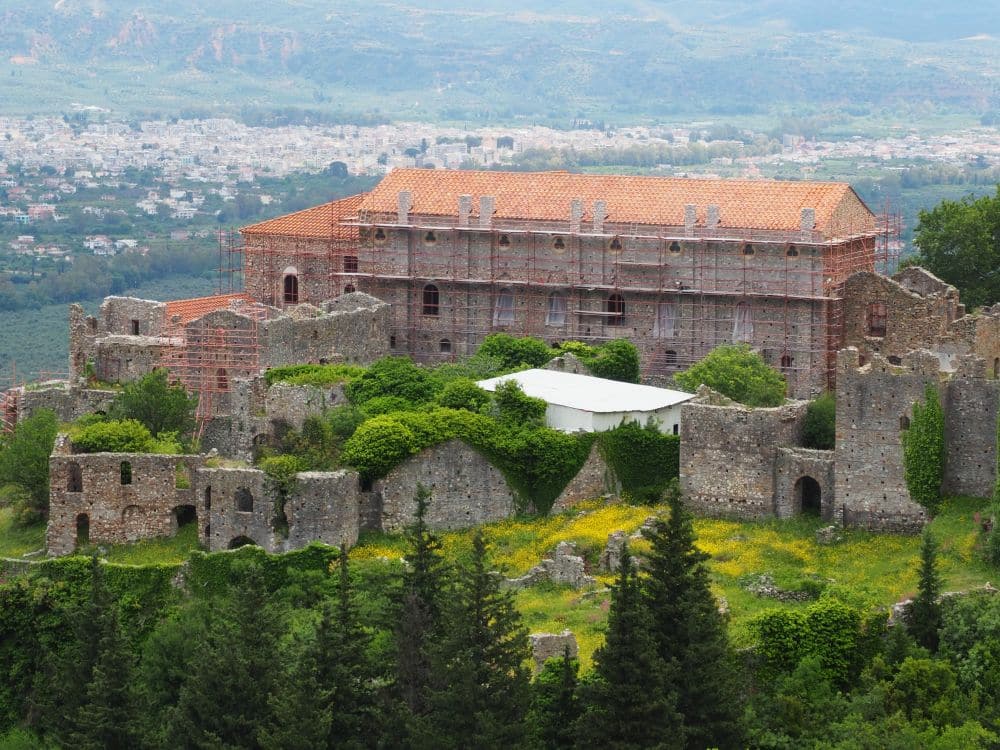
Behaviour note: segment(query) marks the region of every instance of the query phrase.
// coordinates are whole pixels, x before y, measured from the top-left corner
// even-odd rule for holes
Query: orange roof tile
[[[561,172],[516,172],[398,169],[389,173],[360,203],[359,211],[395,215],[399,191],[412,192],[412,216],[457,216],[459,195],[472,195],[472,217],[478,216],[480,196],[495,196],[495,219],[505,220],[569,221],[571,200],[583,200],[584,226],[592,220],[594,200],[606,201],[608,223],[683,227],[686,204],[698,206],[698,224],[704,226],[707,205],[718,205],[721,229],[750,229],[799,232],[802,208],[815,209],[815,229],[828,236],[874,231],[874,216],[847,183],[794,181],[676,178],[622,175],[596,175]],[[857,226],[844,226],[846,217]]]
[[[203,316],[208,313],[218,310],[229,309],[232,302],[237,301],[252,303],[253,299],[249,294],[242,293],[236,293],[216,295],[204,297],[170,301],[166,303],[166,309],[165,318],[167,325],[171,325],[175,316],[180,318],[180,324],[184,325]]]
[[[352,239],[358,238],[357,226],[344,226],[340,222],[344,219],[355,215],[365,195],[364,193],[333,201],[314,207],[244,227],[240,230],[242,234],[323,238]]]

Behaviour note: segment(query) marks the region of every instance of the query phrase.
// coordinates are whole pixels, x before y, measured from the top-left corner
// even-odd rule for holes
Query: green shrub
[[[346,386],[346,393],[351,402],[359,406],[374,398],[382,396],[392,396],[401,398],[413,404],[422,404],[433,400],[440,387],[438,381],[426,370],[415,365],[408,357],[386,357],[375,363]]]
[[[268,387],[278,382],[294,385],[330,386],[349,381],[359,376],[364,372],[364,368],[355,365],[337,364],[299,364],[272,368],[265,373],[265,381]]]
[[[913,416],[909,428],[902,433],[904,476],[907,487],[912,499],[927,509],[934,516],[940,508],[945,455],[944,430],[944,419],[936,384],[928,383],[925,388],[924,402],[916,402],[913,406]]]
[[[505,333],[495,333],[487,335],[477,351],[477,355],[493,358],[499,361],[502,368],[508,370],[518,369],[526,367],[541,367],[555,356],[555,352],[544,342],[538,339],[530,337],[515,337]]]
[[[781,405],[784,401],[787,385],[783,376],[767,364],[760,355],[752,351],[747,344],[734,345],[722,345],[714,349],[702,360],[687,370],[676,375],[675,380],[681,387],[693,392],[703,384],[738,402],[757,407],[772,407]]]
[[[345,442],[340,458],[347,464],[355,467],[365,477],[369,479],[383,476],[401,461],[419,450],[416,437],[412,431],[391,415],[380,415],[361,424],[349,440]]]
[[[463,409],[474,412],[481,412],[490,402],[491,398],[490,394],[468,378],[458,378],[447,383],[437,397],[437,403],[442,407],[454,409]]]
[[[83,453],[110,452],[122,452],[141,453],[150,452],[156,443],[148,428],[137,420],[129,419],[127,420],[114,420],[93,424],[80,430],[74,434],[72,441],[74,448]]]
[[[640,382],[640,360],[638,350],[630,341],[623,339],[617,339],[608,342],[599,348],[596,356],[583,358],[584,363],[594,376],[623,382],[636,383]]]
[[[169,432],[185,435],[191,432],[195,425],[196,395],[189,395],[182,385],[168,383],[168,372],[164,369],[158,369],[126,385],[109,407],[108,414],[113,420],[138,420],[154,435]]]
[[[497,418],[501,423],[506,424],[528,426],[541,424],[544,418],[547,405],[544,400],[527,396],[523,391],[519,383],[513,379],[509,379],[496,385],[494,392],[494,402]]]
[[[392,412],[414,410],[418,406],[404,398],[393,395],[383,395],[369,399],[362,404],[359,408],[362,414],[367,417],[371,417]]]
[[[300,457],[292,455],[285,454],[262,459],[258,464],[259,468],[279,485],[287,490],[294,484],[295,475],[299,472],[308,470],[308,467]]]
[[[25,521],[34,516],[43,517],[48,510],[49,494],[49,461],[58,429],[56,414],[52,410],[41,409],[17,423],[12,434],[6,436],[0,435],[0,485],[15,484],[24,488],[30,494],[30,509],[23,505],[25,513],[20,520]]]
[[[827,391],[809,403],[803,424],[803,440],[805,447],[823,450],[832,450],[835,446],[836,403],[834,393]]]
[[[633,422],[623,424],[616,428],[602,433],[598,436],[598,443],[605,459],[614,472],[622,487],[623,495],[632,502],[653,503],[659,501],[668,484],[679,476],[679,454],[680,440],[678,436],[661,433],[655,424],[650,423],[644,426]]]
[[[364,421],[365,417],[358,408],[352,405],[346,404],[329,410],[325,416],[326,421],[335,437],[340,439],[345,440],[353,435],[358,426]]]

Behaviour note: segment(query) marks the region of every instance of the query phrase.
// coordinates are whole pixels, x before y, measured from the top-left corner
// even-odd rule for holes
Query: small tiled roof
[[[184,325],[203,316],[208,313],[216,311],[229,309],[234,301],[239,301],[249,303],[253,303],[252,297],[244,292],[171,301],[166,303],[165,320],[168,325],[172,324],[175,316],[180,318],[179,324]]]
[[[366,194],[359,194],[244,227],[240,231],[245,235],[260,235],[320,238],[354,239],[358,236],[357,227],[341,225],[342,219],[354,216]]]
[[[698,226],[705,226],[708,205],[719,206],[720,229],[749,229],[796,232],[801,230],[801,209],[815,209],[815,229],[828,236],[834,232],[843,233],[844,216],[852,216],[858,233],[874,229],[874,217],[848,184],[831,182],[679,178],[621,175],[597,175],[562,172],[512,172],[411,169],[397,169],[389,173],[360,203],[360,211],[393,215],[397,210],[399,192],[408,190],[412,195],[411,214],[421,216],[457,216],[459,195],[472,195],[472,218],[478,215],[480,196],[494,196],[496,220],[569,221],[571,201],[582,200],[584,226],[592,220],[594,201],[605,200],[608,223],[684,227],[686,205],[697,205]]]

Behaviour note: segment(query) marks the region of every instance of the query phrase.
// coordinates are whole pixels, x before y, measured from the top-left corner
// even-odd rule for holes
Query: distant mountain
[[[510,1],[408,0],[302,0],[127,2],[123,0],[7,0],[0,8],[0,112],[64,112],[74,103],[112,108],[122,112],[304,107],[344,113],[460,120],[525,117],[558,121],[581,117],[620,120],[670,115],[808,113],[836,107],[859,113],[932,108],[978,113],[1000,109],[1000,11],[995,0],[969,0],[951,5],[926,0],[803,2],[792,0],[710,0],[704,1],[609,0],[599,5],[585,0]]]

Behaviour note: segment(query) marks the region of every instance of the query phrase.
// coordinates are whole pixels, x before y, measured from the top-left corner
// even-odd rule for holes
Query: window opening
[[[786,251],[786,257],[799,257],[799,252],[795,245],[789,245]]]
[[[548,299],[548,304],[545,325],[560,326],[565,325],[567,310],[566,297],[560,293],[554,292],[549,294]]]
[[[131,331],[132,335],[139,335],[140,331],[140,321],[136,319],[131,319]]]
[[[245,488],[238,488],[235,494],[236,506],[236,510],[239,512],[253,512],[253,497],[250,491]]]
[[[439,349],[441,353],[451,353],[451,344],[450,340],[445,338],[440,340],[439,345]]]
[[[509,237],[505,234],[500,235],[498,243],[500,247],[509,247],[511,243]]]
[[[494,325],[503,325],[513,323],[515,319],[515,303],[514,296],[511,290],[505,288],[500,291],[497,297],[494,313]]]
[[[83,473],[80,469],[80,464],[72,460],[67,468],[66,487],[66,492],[83,492]]]
[[[423,290],[423,300],[422,309],[424,315],[435,316],[439,315],[439,302],[440,300],[438,288],[432,284],[427,284]]]
[[[343,256],[343,269],[345,273],[357,273],[359,266],[357,256]]]
[[[677,313],[675,304],[671,302],[660,302],[657,307],[657,315],[654,324],[654,336],[661,338],[673,338],[676,334],[676,321]]]
[[[617,326],[621,326],[625,324],[625,305],[624,298],[619,294],[616,293],[609,295],[605,303],[605,312],[608,313],[607,321],[608,325]]]
[[[868,305],[867,314],[867,335],[871,337],[880,338],[884,338],[886,334],[887,324],[887,304],[880,302],[875,302]]]
[[[130,462],[124,460],[120,465],[120,485],[128,485],[132,484],[132,468]]]
[[[733,338],[734,342],[748,342],[752,341],[754,333],[754,329],[752,309],[748,302],[741,302],[736,305],[734,319]]]
[[[286,275],[284,278],[283,298],[285,303],[294,304],[299,302],[299,288],[297,276],[293,275]]]

